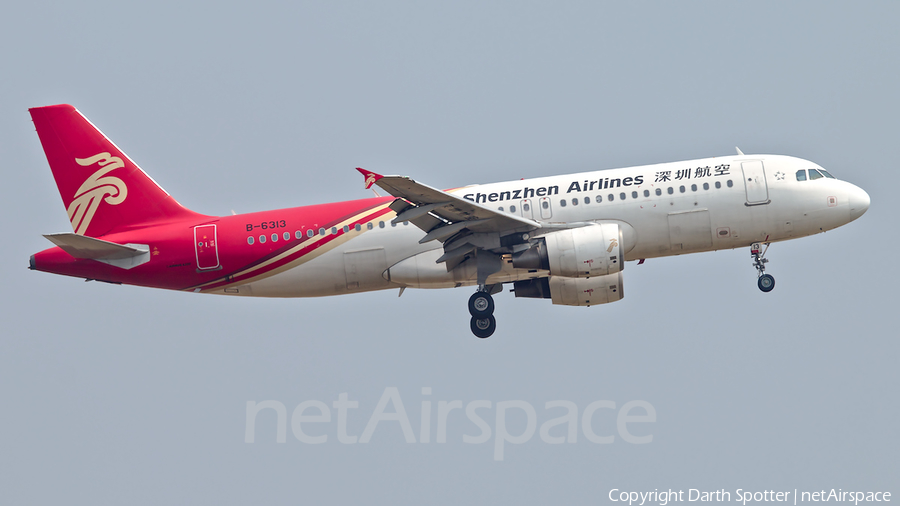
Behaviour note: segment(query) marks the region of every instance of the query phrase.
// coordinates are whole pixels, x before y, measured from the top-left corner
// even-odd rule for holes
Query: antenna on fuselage
[[[738,155],[740,156],[744,156],[744,153],[737,147],[735,147],[736,150]]]

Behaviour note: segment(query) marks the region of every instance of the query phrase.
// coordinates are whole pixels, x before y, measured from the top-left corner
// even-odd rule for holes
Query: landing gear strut
[[[480,286],[478,290],[470,298],[468,304],[469,311],[472,316],[470,323],[471,330],[476,337],[481,338],[486,338],[492,335],[496,329],[496,321],[493,315],[494,307],[494,302],[488,287]]]
[[[758,270],[758,288],[764,292],[769,292],[775,287],[775,281],[774,277],[768,274],[765,274],[765,265],[769,260],[764,257],[769,245],[767,243],[765,250],[762,250],[761,243],[753,243],[751,246],[751,256],[753,259],[753,266]]]

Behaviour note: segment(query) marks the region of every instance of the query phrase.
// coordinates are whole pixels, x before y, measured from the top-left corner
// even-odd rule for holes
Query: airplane
[[[509,284],[517,298],[550,299],[554,305],[593,306],[622,300],[624,262],[749,246],[759,289],[766,293],[774,289],[774,278],[765,272],[769,244],[835,229],[860,217],[869,208],[870,198],[862,188],[836,178],[819,165],[804,159],[779,155],[736,155],[477,185],[440,190],[403,176],[385,176],[360,168],[367,189],[377,186],[390,196],[225,216],[207,216],[184,208],[72,105],[63,104],[29,109],[74,232],[45,235],[55,246],[30,256],[29,269],[92,280],[200,293],[262,297],[316,297],[389,289],[476,287],[468,302],[471,330],[479,339],[491,336],[496,328],[493,295]]]

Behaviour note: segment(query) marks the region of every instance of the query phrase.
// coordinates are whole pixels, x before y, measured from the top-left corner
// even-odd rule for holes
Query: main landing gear
[[[758,270],[758,288],[764,292],[769,292],[775,287],[775,278],[769,274],[765,274],[765,265],[769,260],[764,257],[769,245],[766,243],[766,249],[763,251],[760,243],[753,243],[751,246],[751,256],[753,259],[753,266]]]
[[[494,307],[494,300],[488,287],[480,286],[478,290],[470,298],[468,304],[469,311],[472,317],[470,323],[471,330],[476,337],[481,338],[486,338],[492,335],[496,329],[496,321],[493,315]]]

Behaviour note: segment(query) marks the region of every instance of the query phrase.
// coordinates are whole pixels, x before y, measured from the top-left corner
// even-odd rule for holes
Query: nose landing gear
[[[474,335],[479,338],[486,338],[491,336],[496,329],[496,321],[493,315],[494,307],[494,300],[488,287],[480,286],[478,290],[470,298],[468,304],[469,311],[472,317],[470,323],[470,328]]]
[[[765,265],[769,260],[765,258],[765,254],[768,248],[769,244],[766,244],[765,250],[762,250],[761,243],[753,243],[751,246],[751,256],[753,259],[753,266],[758,270],[758,288],[764,292],[770,292],[775,286],[775,278],[769,274],[765,274]]]

